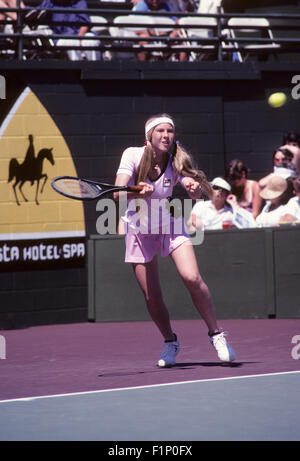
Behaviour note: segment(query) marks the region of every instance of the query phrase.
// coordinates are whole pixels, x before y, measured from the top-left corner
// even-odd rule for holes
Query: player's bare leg
[[[174,335],[171,327],[169,313],[165,305],[163,298],[159,279],[157,257],[156,257],[149,263],[133,264],[133,268],[135,275],[144,295],[149,313],[152,319],[155,323],[166,340],[173,339]]]
[[[180,346],[176,336],[173,332],[171,327],[169,313],[164,303],[159,280],[157,258],[156,256],[151,262],[142,264],[133,264],[134,272],[145,297],[148,310],[151,317],[159,329],[165,340],[161,354],[157,363],[158,367],[170,367],[175,365],[176,361],[176,357],[180,350]]]
[[[194,304],[200,314],[207,325],[210,334],[218,331],[218,327],[210,292],[207,286],[204,282],[199,272],[197,261],[192,244],[190,242],[186,242],[175,249],[171,254],[171,258],[175,264],[179,273],[191,296]]]
[[[207,286],[200,275],[196,258],[192,244],[190,242],[186,242],[177,248],[172,252],[171,257],[175,264],[181,277],[190,293],[195,306],[198,311],[207,325],[211,343],[217,352],[218,356],[221,361],[228,362],[235,360],[235,355],[234,351],[230,345],[226,340],[224,332],[220,331],[218,327],[210,292]]]

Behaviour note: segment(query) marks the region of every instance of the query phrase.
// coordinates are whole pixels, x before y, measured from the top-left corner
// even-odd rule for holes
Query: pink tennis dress
[[[168,163],[165,169],[158,178],[154,181],[147,180],[148,183],[154,186],[154,191],[150,197],[143,199],[133,199],[128,201],[126,212],[122,219],[125,225],[126,236],[125,237],[126,247],[125,262],[138,263],[145,263],[151,261],[158,252],[164,257],[168,255],[179,246],[183,243],[190,240],[188,234],[185,229],[184,222],[182,215],[175,217],[170,213],[170,204],[169,199],[172,195],[173,189],[177,182],[181,183],[183,178],[175,172],[172,166],[172,157],[170,156]],[[143,155],[145,147],[132,147],[126,149],[123,153],[117,174],[125,174],[130,176],[129,186],[133,184],[137,168]]]

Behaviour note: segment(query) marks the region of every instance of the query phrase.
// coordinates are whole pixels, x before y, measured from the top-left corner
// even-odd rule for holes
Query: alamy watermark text
[[[6,99],[6,81],[4,76],[0,75],[0,99]]]
[[[0,359],[6,359],[6,340],[4,336],[2,335],[0,335]]]

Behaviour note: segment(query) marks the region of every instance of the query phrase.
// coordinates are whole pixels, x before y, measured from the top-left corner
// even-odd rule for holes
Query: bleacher
[[[28,0],[25,9],[17,8],[17,17],[17,21],[3,20],[0,23],[4,28],[0,35],[0,60],[39,60],[52,59],[68,60],[67,51],[72,49],[81,51],[81,60],[86,60],[86,51],[94,50],[97,54],[96,59],[103,61],[121,59],[136,60],[141,52],[147,53],[148,61],[165,61],[180,62],[180,53],[186,53],[186,61],[195,62],[205,60],[239,62],[254,60],[267,61],[291,59],[295,61],[299,61],[300,37],[300,9],[293,8],[291,12],[268,12],[268,7],[262,12],[252,12],[248,9],[232,11],[234,4],[226,9],[227,1],[220,2],[212,12],[204,13],[199,9],[194,13],[171,13],[177,18],[176,22],[170,18],[170,13],[158,12],[132,13],[130,1],[112,2],[89,0],[87,10],[78,10],[89,14],[91,19],[90,30],[94,35],[85,37],[85,44],[75,44],[70,41],[78,37],[53,34],[42,16],[39,20],[30,18],[29,12],[37,11],[40,0]],[[136,35],[135,30],[150,29],[158,33],[142,39]],[[169,37],[172,30],[179,31],[175,38]],[[64,39],[64,44],[58,46],[57,39]],[[65,13],[73,11],[66,8]]]

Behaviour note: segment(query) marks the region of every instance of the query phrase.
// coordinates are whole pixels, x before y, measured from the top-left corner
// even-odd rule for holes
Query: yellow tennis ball
[[[282,107],[286,102],[287,98],[284,92],[277,92],[272,94],[271,94],[268,99],[268,102],[271,107],[276,108]]]

